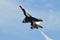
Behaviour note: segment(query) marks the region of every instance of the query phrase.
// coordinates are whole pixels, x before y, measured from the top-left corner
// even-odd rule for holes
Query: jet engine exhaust
[[[45,34],[42,30],[39,30],[43,36],[44,36],[45,40],[54,40],[52,39]]]

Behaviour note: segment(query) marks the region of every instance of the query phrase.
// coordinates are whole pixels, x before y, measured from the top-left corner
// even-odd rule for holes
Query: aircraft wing
[[[27,11],[26,9],[21,6],[19,6],[23,12],[25,16],[30,17],[31,16]]]
[[[44,28],[40,25],[36,24],[32,24],[31,27],[31,29],[37,28],[36,29],[40,28]]]
[[[33,21],[37,21],[35,22],[41,21],[42,22],[44,20],[40,19],[39,19],[32,17]]]

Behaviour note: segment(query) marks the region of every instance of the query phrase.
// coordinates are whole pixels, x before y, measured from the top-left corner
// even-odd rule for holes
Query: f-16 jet
[[[25,8],[24,9],[21,5],[19,6],[23,13],[24,13],[25,17],[23,21],[21,22],[26,23],[31,23],[31,27],[29,28],[33,29],[36,28],[36,29],[40,28],[44,28],[39,24],[43,21],[42,19],[38,19],[33,17],[27,12]]]

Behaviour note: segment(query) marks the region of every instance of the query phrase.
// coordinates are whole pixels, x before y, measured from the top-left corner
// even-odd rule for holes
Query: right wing
[[[33,21],[39,22],[38,21],[42,22],[44,20],[40,19],[39,19],[32,17]]]
[[[21,6],[19,6],[23,12],[25,16],[30,17],[31,15]]]

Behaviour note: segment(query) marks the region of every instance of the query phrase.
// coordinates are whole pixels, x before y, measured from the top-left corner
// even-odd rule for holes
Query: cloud
[[[14,5],[11,1],[7,0],[0,0],[0,24],[5,23],[11,20],[12,19],[14,18],[12,17],[16,17],[16,14],[15,13],[17,9],[15,5],[15,3]]]
[[[7,0],[1,0],[0,3],[1,8],[2,7],[6,7],[11,9],[14,8],[14,4],[11,2]]]
[[[59,23],[60,19],[60,17],[59,19],[60,15],[59,17],[60,13],[59,15],[60,11],[58,14],[58,12],[51,9],[50,9],[47,16],[47,24],[46,24],[49,31],[50,29],[55,31],[59,31],[60,25],[60,21]]]

